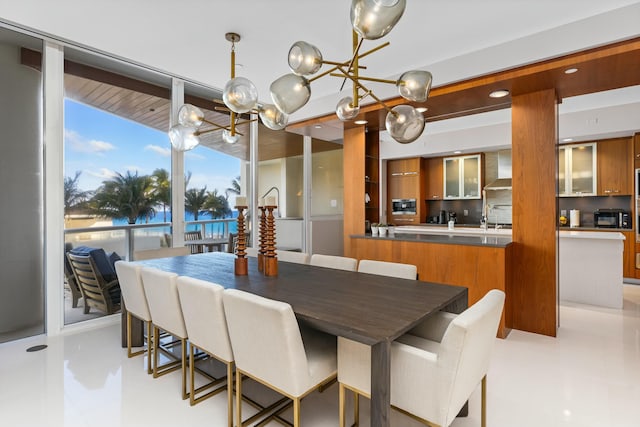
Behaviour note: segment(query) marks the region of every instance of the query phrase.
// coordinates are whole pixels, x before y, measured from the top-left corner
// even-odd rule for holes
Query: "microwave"
[[[417,211],[416,206],[416,199],[392,199],[392,215],[416,215]]]
[[[594,225],[598,228],[608,228],[631,229],[631,215],[629,212],[618,209],[599,209],[594,212]]]

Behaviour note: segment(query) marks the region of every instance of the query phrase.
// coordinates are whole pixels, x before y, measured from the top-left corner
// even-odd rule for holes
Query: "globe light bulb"
[[[239,114],[249,112],[256,106],[258,98],[258,93],[254,84],[249,80],[243,77],[237,77],[228,81],[225,86],[223,93],[223,101],[228,108],[234,112]]]
[[[348,121],[354,119],[358,115],[360,111],[360,107],[353,107],[353,97],[343,97],[338,103],[336,107],[336,114],[338,118],[342,121]]]
[[[299,75],[310,75],[315,73],[322,67],[322,55],[318,48],[304,41],[295,42],[290,49],[288,57],[288,63],[293,73]]]
[[[196,128],[179,124],[170,128],[168,133],[171,143],[175,150],[180,151],[187,151],[192,149],[196,147],[200,142],[198,136],[194,133],[196,133]]]
[[[201,109],[193,105],[189,104],[183,104],[180,108],[178,114],[178,123],[185,126],[189,126],[197,128],[202,125],[204,116],[204,114]]]
[[[291,114],[303,107],[308,101],[311,95],[311,91],[309,81],[304,77],[293,74],[285,74],[270,84],[270,91],[272,99],[276,107],[285,114]]]
[[[421,70],[411,70],[413,71],[408,71],[402,74],[396,83],[400,96],[408,100],[416,102],[426,102],[432,83],[432,76],[430,72]]]
[[[238,134],[232,135],[231,131],[224,129],[222,133],[222,140],[229,144],[234,144],[239,141],[239,136]]]
[[[350,16],[353,29],[362,37],[369,40],[374,40],[382,37],[392,30],[401,17],[406,7],[406,0],[353,0],[351,5]]]
[[[399,105],[394,107],[388,113],[386,117],[385,124],[387,130],[393,139],[400,143],[410,143],[416,140],[423,132],[425,125],[424,116],[413,107],[409,105]]]
[[[285,128],[288,123],[288,115],[279,110],[275,105],[269,104],[264,104],[259,110],[259,116],[263,124],[270,129],[275,130],[280,130]]]

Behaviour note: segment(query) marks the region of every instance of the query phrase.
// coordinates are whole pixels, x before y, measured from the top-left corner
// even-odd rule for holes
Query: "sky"
[[[123,174],[127,171],[137,172],[141,175],[149,175],[158,167],[171,171],[171,147],[167,134],[112,114],[65,98],[65,155],[64,172],[66,177],[74,177],[77,170],[81,172],[78,185],[81,190],[94,190],[117,172]],[[192,174],[188,188],[201,188],[206,185],[208,191],[218,188],[218,194],[224,194],[224,190],[230,186],[233,179],[240,175],[240,160],[205,147],[199,146],[185,153],[185,171]]]

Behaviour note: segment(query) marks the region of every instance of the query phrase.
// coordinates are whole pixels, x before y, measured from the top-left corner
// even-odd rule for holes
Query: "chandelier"
[[[432,77],[430,72],[422,70],[414,70],[405,72],[396,80],[381,79],[364,76],[359,72],[365,68],[360,63],[361,59],[389,45],[389,41],[367,51],[360,52],[364,40],[375,40],[383,37],[393,29],[405,10],[406,0],[352,0],[350,15],[353,32],[353,50],[351,58],[342,62],[324,60],[319,49],[310,43],[299,41],[293,44],[289,51],[288,62],[292,73],[286,74],[273,82],[270,87],[271,96],[276,108],[286,115],[291,114],[303,107],[310,100],[312,82],[327,75],[343,78],[341,90],[348,79],[352,84],[352,95],[341,98],[336,107],[336,114],[341,121],[353,120],[360,113],[360,101],[369,96],[386,109],[385,127],[393,139],[400,143],[409,143],[415,141],[423,132],[425,125],[424,115],[411,105],[400,105],[390,108],[364,84],[368,81],[382,83],[395,84],[401,97],[409,101],[418,102],[426,101],[431,87]],[[329,69],[313,77],[307,77],[317,73],[323,65],[331,65]]]
[[[183,104],[178,111],[178,124],[170,128],[169,135],[172,146],[179,151],[186,151],[195,148],[200,142],[201,135],[222,129],[222,140],[231,144],[236,143],[243,134],[237,130],[237,126],[248,123],[254,120],[240,120],[240,115],[246,113],[253,113],[258,114],[263,124],[273,130],[283,129],[288,124],[288,115],[279,110],[273,104],[258,104],[258,91],[254,84],[248,79],[244,77],[236,77],[235,72],[236,65],[235,58],[235,43],[239,42],[241,38],[238,33],[226,33],[225,37],[231,44],[231,56],[230,61],[231,65],[230,80],[226,83],[223,93],[222,100],[214,99],[213,101],[227,106],[214,109],[228,112],[230,117],[229,125],[221,125],[206,119],[202,110],[192,104]],[[205,123],[209,127],[204,127]]]

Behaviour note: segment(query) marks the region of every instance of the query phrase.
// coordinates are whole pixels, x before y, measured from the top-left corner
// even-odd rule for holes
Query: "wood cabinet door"
[[[598,173],[597,177],[598,195],[602,196],[617,195],[633,195],[631,156],[631,138],[619,138],[598,142],[597,147],[597,169]]]
[[[443,197],[443,162],[442,158],[431,158],[426,160],[427,166],[427,186],[426,200],[441,200]]]
[[[631,278],[635,278],[636,267],[635,264],[635,254],[636,250],[635,239],[635,232],[631,231],[626,231],[622,233],[625,236],[623,258],[623,277]]]

